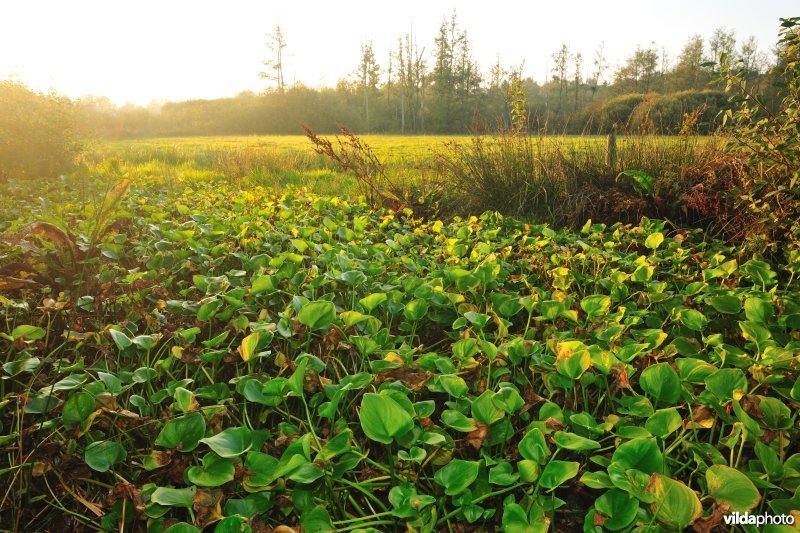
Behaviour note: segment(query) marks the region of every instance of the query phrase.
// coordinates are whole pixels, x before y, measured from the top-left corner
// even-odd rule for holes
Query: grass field
[[[312,143],[304,136],[243,136],[239,137],[190,137],[107,141],[95,145],[91,157],[96,163],[118,158],[122,167],[133,176],[140,175],[173,179],[180,176],[197,179],[224,177],[235,179],[248,179],[261,185],[282,187],[289,186],[303,187],[316,193],[329,194],[354,193],[353,177],[341,172],[333,162],[314,152]],[[469,144],[473,136],[423,136],[365,135],[360,138],[371,148],[393,176],[401,180],[441,180],[441,175],[436,166],[436,154],[443,152],[448,144]],[[620,167],[637,168],[640,161],[647,161],[654,153],[665,152],[667,157],[675,157],[672,151],[706,145],[714,141],[709,137],[647,136],[618,137],[618,151],[629,159],[620,161]],[[558,152],[567,159],[603,161],[605,157],[606,141],[605,136],[544,136],[534,138],[535,148],[545,156]]]

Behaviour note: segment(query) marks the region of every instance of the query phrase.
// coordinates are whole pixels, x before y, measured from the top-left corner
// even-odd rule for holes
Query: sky
[[[280,23],[287,41],[284,75],[288,84],[297,82],[312,86],[334,86],[338,80],[351,74],[358,65],[361,42],[372,41],[379,65],[387,67],[388,55],[400,35],[413,30],[420,48],[432,65],[433,39],[443,19],[456,8],[460,24],[471,40],[474,58],[485,73],[497,59],[508,67],[525,61],[525,74],[542,83],[552,68],[551,54],[564,42],[583,55],[585,68],[589,68],[594,51],[602,41],[610,64],[620,63],[640,45],[647,46],[652,41],[675,57],[688,37],[695,33],[708,37],[717,26],[733,30],[739,38],[755,35],[761,51],[768,52],[776,41],[780,17],[800,15],[798,0],[619,0],[477,1],[404,0],[399,2],[361,1],[187,0],[0,0],[0,79],[15,78],[38,90],[52,90],[74,98],[89,94],[107,96],[117,104],[232,96],[244,91],[263,91],[268,83],[258,77],[268,53],[265,35]]]

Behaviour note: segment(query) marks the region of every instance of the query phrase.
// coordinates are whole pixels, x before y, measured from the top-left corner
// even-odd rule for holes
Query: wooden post
[[[606,150],[606,165],[612,169],[612,170],[616,168],[617,157],[616,142],[616,130],[615,127],[607,137]]]

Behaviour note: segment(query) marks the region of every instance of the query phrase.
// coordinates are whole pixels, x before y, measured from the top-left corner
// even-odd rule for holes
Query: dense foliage
[[[0,181],[12,177],[16,178],[37,177],[54,177],[68,170],[80,150],[78,124],[73,102],[67,98],[51,94],[38,93],[17,82],[0,80]]]
[[[303,532],[338,530],[486,531],[601,530],[671,531],[693,525],[707,532],[729,511],[782,513],[798,510],[800,479],[798,354],[800,350],[800,264],[796,252],[787,264],[770,264],[692,231],[669,231],[663,223],[644,219],[638,226],[587,224],[575,233],[528,225],[490,213],[448,223],[416,220],[409,212],[374,210],[362,203],[295,192],[279,195],[257,187],[237,188],[231,182],[137,180],[126,197],[127,181],[98,195],[108,185],[67,178],[43,203],[31,189],[12,182],[4,191],[18,200],[2,210],[8,241],[2,250],[3,364],[0,443],[1,523],[20,530],[133,527],[153,531],[243,531],[302,526]]]
[[[754,245],[774,252],[780,249],[794,249],[800,246],[800,159],[800,16],[782,20],[781,39],[779,43],[781,61],[774,71],[781,84],[779,104],[772,110],[766,103],[764,96],[755,90],[741,65],[733,58],[723,57],[724,72],[728,91],[732,93],[723,118],[735,140],[730,145],[731,150],[747,156],[749,170],[742,174],[733,193],[738,196],[736,204],[742,209],[741,217],[749,227],[745,235]]]

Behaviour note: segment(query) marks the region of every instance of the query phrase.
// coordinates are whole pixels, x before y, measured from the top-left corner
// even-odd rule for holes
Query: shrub
[[[372,207],[385,207],[397,212],[412,208],[417,217],[434,218],[439,214],[444,199],[446,204],[445,191],[440,183],[432,180],[420,180],[416,181],[394,174],[367,143],[344,126],[340,126],[341,136],[337,135],[333,140],[319,136],[307,126],[304,126],[305,135],[313,145],[316,153],[329,159],[343,172],[351,174],[355,179],[357,190]]]
[[[608,100],[604,103],[600,111],[600,124],[601,130],[607,131],[615,127],[619,127],[625,130],[629,129],[631,118],[635,109],[646,99],[647,95],[635,93],[633,94],[627,94],[615,97]]]
[[[52,94],[38,93],[17,82],[9,81],[0,81],[0,181],[12,178],[50,177],[66,172],[71,166],[80,150],[80,145],[73,105],[69,99]]]
[[[630,118],[631,127],[637,130],[665,134],[675,134],[680,132],[683,125],[687,123],[687,117],[691,120],[693,129],[699,133],[707,134],[712,132],[717,128],[714,119],[722,108],[725,102],[725,96],[723,92],[709,90],[697,91],[693,90],[661,95],[649,94],[634,110]]]
[[[800,146],[800,17],[782,19],[781,37],[777,51],[780,58],[774,72],[781,81],[779,88],[782,99],[776,109],[771,109],[766,105],[764,96],[753,91],[746,69],[723,56],[721,60],[721,74],[726,83],[726,91],[731,95],[723,115],[723,121],[732,137],[728,149],[733,154],[748,158],[747,172],[742,173],[738,185],[732,192],[743,224],[739,231],[744,234],[746,241],[754,250],[776,252],[786,245],[793,249],[800,245]]]

